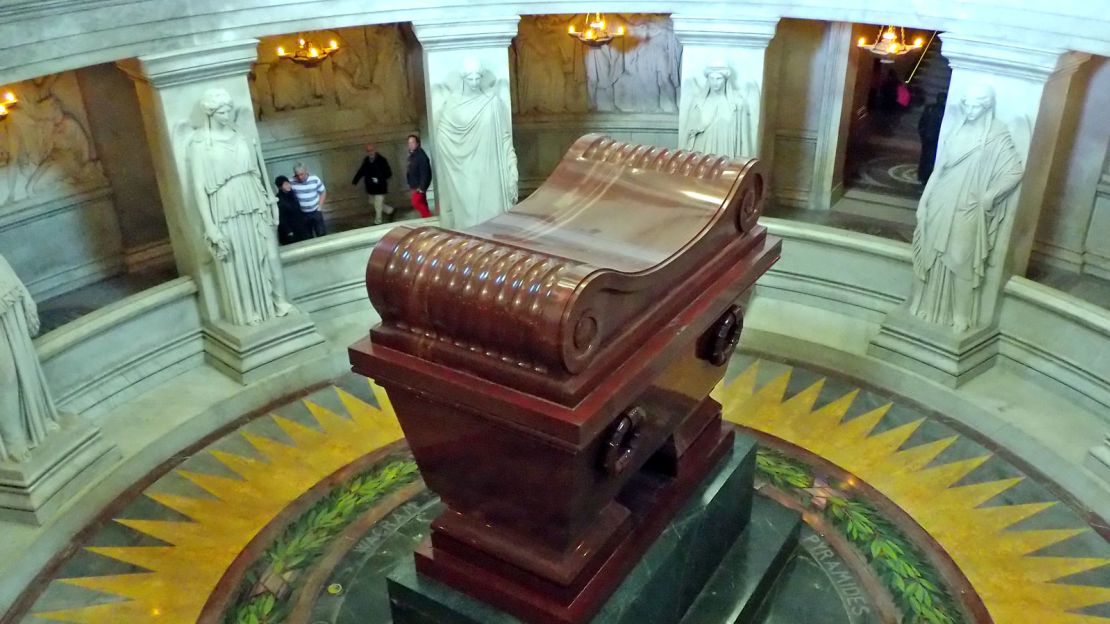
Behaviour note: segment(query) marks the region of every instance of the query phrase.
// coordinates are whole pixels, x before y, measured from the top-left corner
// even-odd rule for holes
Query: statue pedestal
[[[945,327],[926,322],[914,316],[903,306],[890,312],[882,324],[879,334],[872,339],[868,351],[870,355],[890,362],[950,387],[956,388],[991,367],[997,354],[998,330],[992,327],[979,328],[960,333]]]
[[[801,522],[799,515],[762,498],[753,502],[754,440],[738,436],[731,451],[701,483],[593,619],[593,623],[663,624],[680,622],[740,621],[754,613],[792,552]],[[407,562],[389,576],[389,590],[394,624],[518,624],[522,620],[416,572],[413,562]],[[525,622],[550,623],[567,621],[537,614]]]
[[[229,376],[245,385],[289,367],[304,358],[313,356],[324,347],[324,339],[316,330],[315,326],[307,315],[293,308],[287,316],[277,318],[256,326],[236,326],[220,321],[209,321],[204,326],[206,360]]]
[[[50,434],[42,445],[34,449],[30,460],[20,463],[0,462],[0,519],[38,525],[42,525],[74,494],[93,481],[122,456],[118,450],[104,441],[97,427],[81,422],[72,422],[61,430]]]

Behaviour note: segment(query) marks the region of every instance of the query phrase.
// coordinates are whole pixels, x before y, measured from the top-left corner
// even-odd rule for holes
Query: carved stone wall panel
[[[0,126],[0,214],[18,210],[24,206],[69,196],[108,185],[97,157],[89,130],[88,120],[77,81],[73,71],[28,80],[11,86],[21,101]]]
[[[364,124],[379,126],[394,126],[412,123],[419,109],[413,100],[416,80],[408,51],[412,41],[400,24],[386,24],[309,33],[310,38],[323,44],[334,39],[341,48],[329,58],[315,67],[305,67],[277,57],[277,46],[289,47],[293,35],[262,38],[259,47],[259,60],[252,71],[249,80],[257,118],[262,126],[293,117],[315,116],[326,117],[341,111],[358,112]],[[349,115],[339,120],[358,119]]]
[[[520,116],[532,116],[591,113],[677,113],[678,107],[680,49],[669,18],[665,15],[645,14],[622,14],[609,16],[613,25],[624,25],[627,35],[605,46],[589,48],[566,34],[571,22],[581,28],[582,16],[550,15],[521,17],[519,34],[512,43],[514,113]]]

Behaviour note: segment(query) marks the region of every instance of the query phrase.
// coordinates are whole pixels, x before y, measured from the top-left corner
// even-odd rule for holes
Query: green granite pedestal
[[[794,548],[800,524],[800,516],[762,499],[753,502],[753,480],[756,452],[754,439],[738,435],[732,450],[709,475],[591,622],[598,624],[671,624],[685,621],[701,623],[746,621],[753,616]],[[522,620],[417,573],[410,558],[390,575],[388,585],[394,624],[518,624]]]

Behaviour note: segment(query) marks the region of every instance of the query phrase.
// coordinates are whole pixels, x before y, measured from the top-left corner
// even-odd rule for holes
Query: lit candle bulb
[[[623,36],[625,34],[625,30],[624,26],[619,26],[617,31],[617,35],[619,36]]]
[[[862,46],[861,47],[866,45],[866,38],[861,36],[858,40],[858,46]]]
[[[576,32],[575,28],[573,24],[572,24],[568,26],[568,34],[575,34]]]
[[[319,52],[316,47],[311,47],[309,50],[309,56],[315,58],[319,56]]]
[[[303,38],[299,38],[301,39],[298,39],[298,43],[300,46],[304,46],[306,43],[306,42]]]
[[[890,40],[894,39],[895,35],[895,33],[891,30],[887,30],[881,37],[885,40]]]
[[[339,46],[337,41],[333,39],[333,40],[329,41],[329,47],[334,50],[335,48],[336,50]]]
[[[924,43],[924,39],[920,37],[918,37],[914,42],[915,47],[921,47]]]
[[[279,46],[278,48],[277,46],[277,55],[280,56],[284,56],[286,53],[283,47]]]
[[[0,104],[0,118],[7,116],[8,113],[8,109],[2,104]]]

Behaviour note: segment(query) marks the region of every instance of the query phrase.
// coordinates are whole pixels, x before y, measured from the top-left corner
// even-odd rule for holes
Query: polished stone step
[[[748,526],[728,550],[714,574],[681,620],[682,624],[728,624],[753,622],[783,569],[791,559],[797,545],[797,540],[802,522],[799,514],[763,497],[755,497]]]

